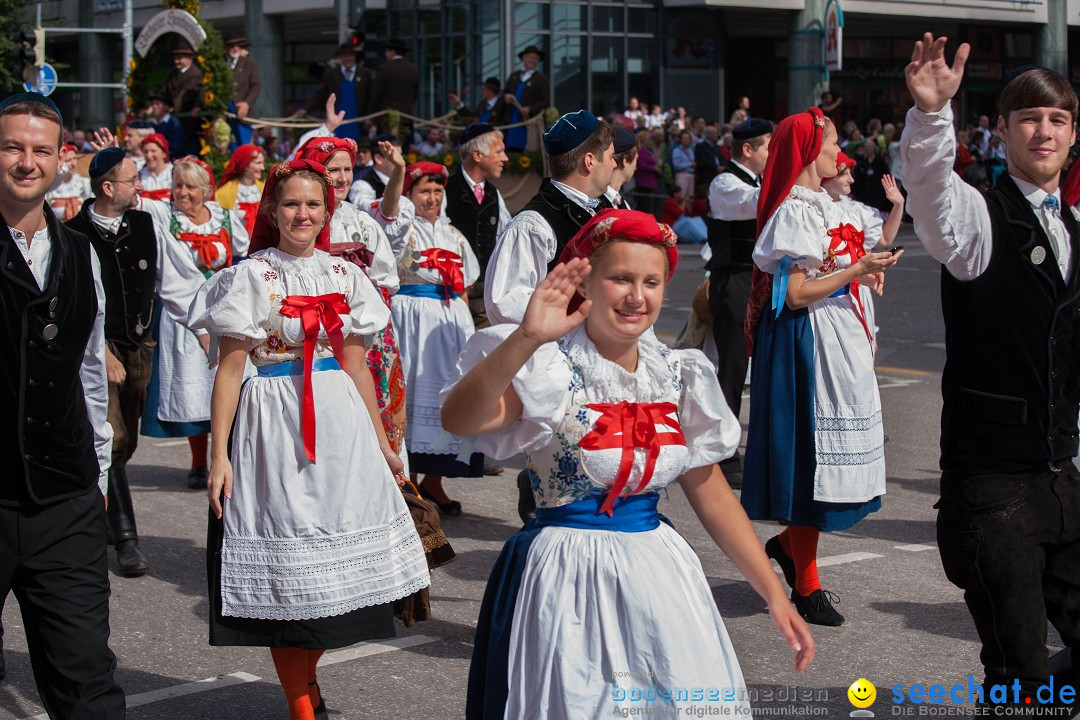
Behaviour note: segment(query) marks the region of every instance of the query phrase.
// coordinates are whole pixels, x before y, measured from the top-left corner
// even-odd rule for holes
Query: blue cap
[[[95,179],[104,175],[125,159],[125,154],[122,149],[115,147],[107,147],[96,153],[89,166],[89,175],[91,179]]]
[[[746,120],[736,125],[732,130],[732,138],[735,140],[748,140],[768,134],[772,133],[774,129],[773,122],[760,118],[751,117]]]
[[[62,115],[54,102],[46,96],[36,92],[25,92],[12,95],[0,101],[0,111],[16,103],[24,101],[36,102],[45,106],[55,113],[60,119],[60,124],[63,125],[63,120]]]
[[[125,126],[130,129],[153,129],[153,125],[145,120],[136,119],[129,121]]]
[[[579,111],[565,114],[549,127],[544,134],[543,139],[544,148],[549,155],[560,155],[571,151],[578,147],[586,141],[598,127],[600,120],[588,110]]]
[[[618,154],[626,152],[637,146],[635,134],[623,127],[616,127],[614,130],[614,152]]]
[[[458,141],[462,145],[482,135],[490,132],[494,132],[495,128],[491,124],[485,123],[470,123],[462,133]]]

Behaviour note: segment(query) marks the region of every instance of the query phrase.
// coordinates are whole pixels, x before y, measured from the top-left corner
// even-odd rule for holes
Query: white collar
[[[94,223],[112,233],[116,233],[123,219],[123,215],[111,217],[101,215],[95,212],[96,206],[96,201],[88,209],[89,215]]]
[[[591,199],[586,194],[559,181],[552,179],[552,185],[574,202],[584,208],[589,209],[589,202]]]
[[[1034,209],[1038,210],[1042,205],[1044,200],[1048,194],[1052,194],[1059,202],[1060,208],[1060,187],[1055,189],[1053,193],[1047,193],[1043,190],[1035,185],[1010,174],[1010,176],[1016,184],[1019,189]]]
[[[465,170],[462,166],[461,172],[468,186],[472,189],[478,185],[483,186],[484,184],[483,182],[479,183],[473,180],[469,174]]]
[[[528,70],[523,69],[520,79],[522,81],[526,81],[531,78],[536,69]]]
[[[747,168],[736,160],[732,159],[731,164],[735,166],[752,178],[757,179],[758,175]]]
[[[193,67],[194,63],[192,63],[187,66],[178,70],[182,74],[186,73],[191,67]]]

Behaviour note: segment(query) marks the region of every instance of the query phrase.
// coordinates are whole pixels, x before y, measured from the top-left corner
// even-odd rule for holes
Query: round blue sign
[[[24,88],[29,92],[37,92],[45,96],[51,95],[56,88],[58,81],[58,76],[54,67],[47,63],[38,69],[36,83],[23,82]]]

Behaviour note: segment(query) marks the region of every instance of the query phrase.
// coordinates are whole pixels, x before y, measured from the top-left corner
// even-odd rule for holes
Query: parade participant
[[[205,489],[208,475],[207,453],[214,368],[207,361],[207,348],[182,325],[166,314],[158,313],[152,377],[148,387],[146,405],[142,420],[142,434],[152,437],[187,437],[190,445],[193,460],[186,482],[190,489]],[[185,157],[177,161],[173,170],[172,205],[173,209],[168,230],[172,241],[185,248],[200,271],[207,277],[231,264],[247,252],[249,238],[239,213],[227,211],[211,200],[215,187],[209,167],[196,157]]]
[[[191,324],[221,336],[221,362],[213,392],[213,464],[208,493],[210,511],[207,553],[211,646],[268,646],[289,706],[289,720],[311,720],[327,712],[315,672],[323,651],[394,634],[393,602],[429,585],[429,575],[423,549],[397,484],[404,482],[401,463],[382,430],[370,375],[366,369],[363,339],[386,325],[389,312],[361,268],[316,249],[327,243],[333,203],[331,181],[320,164],[302,160],[276,165],[268,175],[249,259],[210,278],[191,307]],[[259,374],[243,382],[249,357]]]
[[[792,600],[801,615],[813,624],[840,626],[844,619],[820,585],[816,561],[819,531],[845,530],[879,507],[885,490],[884,438],[870,336],[857,289],[863,281],[881,293],[885,270],[895,265],[901,253],[868,253],[842,229],[843,215],[821,186],[821,179],[836,175],[837,131],[817,107],[782,120],[771,137],[757,213],[758,239],[752,257],[756,266],[746,318],[746,334],[752,353],[750,412],[741,501],[751,519],[772,519],[788,526],[766,543],[766,553],[779,563],[792,590]]]
[[[329,244],[318,249],[348,260],[361,267],[374,284],[388,307],[399,286],[395,254],[382,228],[374,218],[345,199],[350,188],[357,147],[351,139],[327,136],[310,140],[298,152],[298,157],[324,166],[332,179],[334,195],[334,212],[330,223]],[[383,426],[392,448],[407,462],[405,447],[406,413],[405,384],[397,341],[392,323],[388,320],[387,325],[373,336],[368,355],[368,364],[375,382],[375,391]]]
[[[400,143],[395,135],[389,134],[381,134],[372,139],[371,154],[372,164],[370,169],[358,174],[351,187],[348,198],[351,203],[370,214],[374,212],[373,207],[376,201],[382,198],[394,167],[390,160],[380,147],[384,143],[389,143],[400,150]]]
[[[373,88],[374,78],[370,70],[358,64],[357,58],[358,50],[350,43],[346,42],[339,46],[337,52],[338,67],[329,68],[324,75],[321,82],[304,107],[295,111],[294,116],[311,115],[333,101],[332,112],[341,114],[338,124],[328,132],[320,132],[319,135],[332,134],[341,138],[359,139],[361,132],[359,122],[344,123],[340,121],[361,117],[371,112],[371,95]]]
[[[110,147],[96,153],[89,167],[92,196],[67,226],[87,236],[102,262],[102,282],[106,299],[105,333],[109,399],[107,419],[114,432],[108,490],[108,527],[121,575],[134,578],[147,572],[150,566],[139,549],[137,528],[126,468],[137,447],[140,418],[143,412],[151,370],[154,341],[150,329],[158,297],[173,320],[186,325],[189,305],[205,279],[188,253],[170,239],[167,230],[155,222],[150,214],[136,209],[139,203],[139,181],[134,164],[120,148]],[[200,342],[208,348],[208,338]]]
[[[170,98],[172,106],[183,132],[183,139],[179,147],[174,149],[180,156],[197,153],[200,146],[198,139],[203,96],[202,70],[195,62],[195,52],[186,40],[181,39],[172,53],[173,68],[167,76],[164,87],[164,94]]]
[[[239,210],[243,215],[245,229],[250,237],[253,230],[264,185],[262,178],[266,166],[265,151],[258,145],[240,145],[235,150],[226,166],[214,199],[225,210],[234,211]]]
[[[74,145],[66,144],[62,146],[62,164],[49,191],[46,195],[46,200],[52,208],[58,219],[64,221],[72,218],[78,213],[84,201],[91,196],[89,179],[78,172],[76,167],[77,159],[77,150]]]
[[[446,214],[451,224],[466,237],[479,263],[480,275],[469,294],[469,304],[475,328],[480,329],[489,325],[484,304],[484,275],[498,237],[510,222],[511,217],[500,192],[491,180],[500,177],[508,160],[502,133],[489,124],[471,123],[462,133],[459,140],[460,144],[461,169],[450,176],[446,186]]]
[[[539,115],[550,106],[550,79],[537,69],[546,56],[537,46],[529,45],[517,55],[522,62],[522,68],[511,73],[503,87],[505,91],[503,98],[509,113],[508,124],[518,123]],[[509,149],[522,150],[526,147],[528,136],[528,128],[524,126],[507,129],[506,144]]]
[[[19,93],[0,102],[0,215],[7,230],[0,239],[4,261],[0,266],[0,295],[6,315],[0,329],[5,357],[2,467],[0,489],[0,599],[13,592],[19,603],[37,690],[50,718],[96,718],[120,720],[125,716],[125,695],[114,679],[116,659],[109,647],[109,585],[104,503],[113,432],[107,421],[108,394],[105,367],[104,319],[105,303],[97,257],[83,236],[59,223],[43,200],[61,165],[62,119],[53,101],[37,93]]]
[[[501,459],[525,451],[528,464],[544,481],[536,487],[537,517],[507,543],[492,572],[480,612],[470,674],[466,718],[526,718],[542,707],[545,717],[602,718],[618,713],[609,668],[634,667],[633,678],[616,683],[625,692],[647,688],[659,677],[667,688],[722,687],[734,690],[728,710],[749,714],[741,670],[695,552],[657,513],[658,491],[677,480],[708,532],[767,603],[771,619],[796,654],[795,670],[806,668],[815,652],[809,629],[792,608],[745,515],[715,464],[732,452],[740,440],[740,425],[725,405],[710,364],[698,350],[669,350],[651,332],[678,259],[674,233],[647,213],[607,209],[591,219],[562,251],[561,261],[533,292],[520,326],[500,325],[475,334],[459,361],[459,379],[443,396],[442,420],[448,431],[477,436],[477,447]],[[642,702],[641,707],[690,715],[696,703],[669,699]],[[632,433],[633,447],[623,442]]]
[[[152,124],[153,130],[164,138],[166,151],[171,150],[171,154],[166,157],[174,160],[184,156],[185,139],[184,132],[179,120],[172,113],[172,99],[163,91],[157,91],[149,95],[150,106],[149,113],[153,120]]]
[[[1055,626],[1074,663],[1065,676],[1074,686],[1080,637],[1077,563],[1080,559],[1080,487],[1071,460],[1077,453],[1078,369],[1080,365],[1080,281],[1077,270],[1080,229],[1075,211],[1060,211],[1059,177],[1075,138],[1078,99],[1068,80],[1050,69],[1022,65],[1005,78],[999,95],[997,129],[1007,145],[1007,168],[993,188],[981,194],[951,172],[955,150],[951,101],[958,91],[970,47],[961,43],[950,68],[945,59],[945,39],[926,34],[915,46],[905,79],[915,105],[908,113],[902,140],[904,183],[916,233],[930,254],[944,265],[941,282],[947,358],[942,376],[941,477],[937,540],[946,577],[960,588],[980,636],[986,684],[1019,684],[1019,696],[1008,701],[1030,706],[1038,688],[1052,681],[1046,644],[1047,620]]]
[[[146,198],[166,202],[170,200],[173,182],[172,174],[173,166],[169,159],[170,146],[164,137],[158,133],[151,133],[141,143],[144,161],[144,166],[139,172],[139,181],[143,188],[141,195]]]
[[[137,171],[141,171],[145,164],[141,144],[144,139],[154,132],[153,126],[148,122],[136,119],[128,122],[124,129],[124,137],[123,148],[127,157],[131,159],[135,165]]]
[[[458,95],[452,93],[447,97],[460,119],[472,122],[495,125],[506,124],[507,108],[505,100],[502,95],[500,81],[495,77],[490,77],[484,80],[481,90],[482,96],[475,109],[470,111]]]
[[[615,167],[607,188],[600,199],[600,207],[622,209],[631,209],[622,193],[624,185],[633,180],[637,167],[638,149],[636,135],[622,127],[614,128],[613,146]]]
[[[487,317],[492,324],[520,322],[532,290],[554,265],[566,244],[594,213],[614,171],[613,128],[585,109],[563,116],[548,128],[543,139],[552,174],[543,181],[538,192],[499,236],[484,277],[484,298]],[[519,500],[518,509],[523,521],[528,519],[533,507],[533,479],[527,469],[518,474]]]
[[[886,173],[881,180],[886,197],[892,204],[892,210],[884,223],[877,209],[851,198],[851,189],[854,178],[851,171],[856,162],[841,151],[838,155],[837,176],[822,180],[822,186],[829,194],[833,201],[839,203],[849,223],[862,235],[865,252],[890,249],[899,229],[904,212],[905,199],[892,176]],[[860,295],[869,328],[874,339],[876,355],[878,330],[873,294],[869,287],[860,284]]]
[[[406,443],[411,474],[425,475],[418,489],[447,515],[461,515],[461,503],[449,498],[442,486],[442,477],[479,477],[483,475],[483,457],[478,453],[470,454],[465,462],[457,459],[462,447],[459,438],[449,438],[438,421],[439,394],[454,371],[448,359],[459,356],[474,328],[464,293],[478,278],[480,268],[467,240],[440,211],[448,174],[444,165],[424,161],[406,167],[399,149],[385,142],[380,148],[394,166],[388,187],[377,208],[376,218],[383,226],[394,249],[401,286],[391,306],[393,322],[399,342],[405,385],[408,390]]]
[[[743,391],[745,386],[749,355],[743,327],[753,272],[752,254],[757,235],[755,220],[760,189],[760,177],[766,165],[773,128],[772,122],[759,118],[750,118],[733,128],[732,163],[712,180],[709,187],[708,245],[711,255],[706,265],[709,276],[709,312],[713,318],[712,331],[717,353],[717,376],[726,401],[736,417],[740,417]],[[736,488],[742,485],[742,469],[738,451],[720,466],[730,484]]]
[[[252,141],[253,128],[244,121],[261,93],[261,79],[257,64],[245,51],[251,45],[245,36],[233,36],[225,39],[226,60],[232,73],[232,96],[229,100],[229,110],[237,115],[229,121],[239,147],[248,144]]]

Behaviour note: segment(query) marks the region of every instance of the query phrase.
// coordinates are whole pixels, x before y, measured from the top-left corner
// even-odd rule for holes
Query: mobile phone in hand
[[[901,245],[891,248],[889,252],[894,255],[898,253],[900,251],[904,249],[904,245]]]

